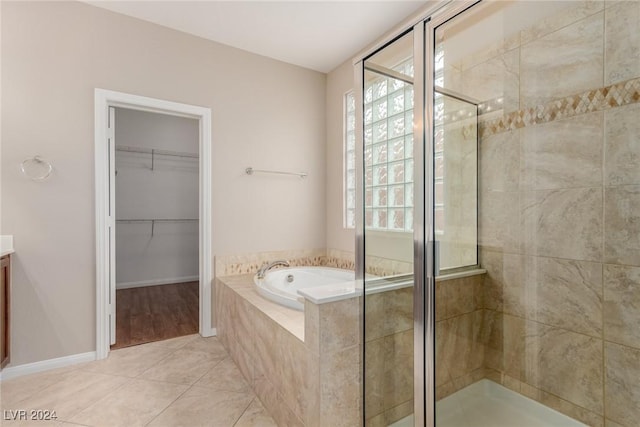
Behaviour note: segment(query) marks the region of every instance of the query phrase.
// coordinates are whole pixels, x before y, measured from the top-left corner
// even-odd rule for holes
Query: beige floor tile
[[[233,427],[277,427],[277,425],[273,419],[266,410],[258,398],[256,397]]]
[[[52,420],[6,420],[3,418],[0,425],[4,426],[19,427],[63,427],[74,426],[74,424],[70,424],[58,421]]]
[[[220,392],[205,388],[194,386],[172,404],[161,414],[148,425],[152,427],[177,427],[181,426],[190,427],[206,426],[211,427],[231,427],[240,417],[253,399],[253,394],[226,392]]]
[[[9,409],[18,402],[27,398],[33,395],[44,388],[54,384],[65,378],[68,374],[78,369],[78,364],[74,366],[56,369],[40,373],[20,377],[0,382],[0,404],[3,409]]]
[[[140,345],[111,351],[107,359],[96,361],[85,365],[81,369],[92,372],[123,376],[132,377],[136,377],[157,363],[171,354],[175,350],[154,345]]]
[[[205,338],[200,337],[196,339],[191,341],[181,348],[184,350],[195,351],[199,351],[208,353],[216,355],[220,355],[227,356],[227,353],[221,342],[217,337],[213,337]]]
[[[240,371],[235,364],[230,358],[227,358],[212,369],[195,384],[197,386],[204,387],[218,391],[228,391],[242,393],[246,393],[250,392],[250,388]]]
[[[179,349],[142,374],[139,378],[182,384],[188,384],[190,385],[194,383],[223,360],[225,356],[217,354],[198,351],[191,351],[183,349]]]
[[[123,426],[132,427],[145,425],[160,413],[184,392],[189,386],[162,382],[133,379],[122,387],[110,393],[87,408],[74,417],[69,421],[92,426]]]
[[[54,384],[44,388],[31,396],[16,403],[13,409],[17,409],[55,411],[59,421],[64,420],[69,420],[78,413],[106,394],[115,390],[127,382],[127,378],[81,371],[74,371],[69,373]]]
[[[200,337],[199,334],[191,334],[193,335],[188,335],[170,339],[155,342],[147,344],[149,346],[156,346],[169,348],[174,349],[178,349],[182,347],[192,341]]]

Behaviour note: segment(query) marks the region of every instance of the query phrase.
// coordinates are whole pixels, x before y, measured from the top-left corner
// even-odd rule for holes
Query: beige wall
[[[326,130],[327,134],[326,159],[327,178],[326,183],[326,229],[327,247],[351,252],[355,252],[355,230],[344,228],[343,223],[344,201],[343,191],[344,187],[344,148],[343,144],[344,136],[343,120],[344,115],[343,100],[346,93],[354,88],[354,73],[352,61],[348,60],[327,75],[326,102]]]
[[[213,255],[277,250],[325,247],[325,75],[252,54],[172,30],[76,2],[3,2],[2,19],[2,199],[2,234],[14,234],[17,253],[14,262],[12,365],[16,365],[95,350],[94,123],[94,87],[103,88],[212,108],[213,202]],[[26,157],[39,154],[50,160],[56,171],[50,180],[39,184],[22,178],[17,165]],[[246,166],[309,172],[306,180],[243,175]]]

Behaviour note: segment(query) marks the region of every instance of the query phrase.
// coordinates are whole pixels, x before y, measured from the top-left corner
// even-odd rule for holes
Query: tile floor
[[[2,411],[0,426],[115,426],[119,427],[148,426],[167,426],[271,427],[276,425],[253,392],[217,338],[201,338],[197,334],[113,351],[107,359],[54,370],[4,381],[0,385],[0,404]],[[10,421],[11,415],[17,410],[56,410],[57,421]]]

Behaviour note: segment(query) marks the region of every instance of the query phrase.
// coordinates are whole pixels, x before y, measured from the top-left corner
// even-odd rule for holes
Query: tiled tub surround
[[[305,311],[301,312],[280,306],[259,296],[254,289],[252,274],[218,278],[216,285],[219,317],[218,333],[223,343],[265,406],[280,425],[329,426],[352,426],[361,424],[362,356],[361,321],[362,297],[358,296],[346,299],[318,304],[305,300]],[[413,412],[413,290],[411,286],[367,295],[366,353],[367,373],[367,426],[389,425]],[[470,280],[480,281],[479,276],[457,280],[466,283]],[[456,351],[468,343],[457,342]]]
[[[473,55],[445,70],[445,87],[485,101],[503,99],[503,109],[480,115],[480,188],[479,237],[481,265],[488,270],[483,286],[483,323],[487,340],[484,354],[487,377],[591,426],[635,426],[640,418],[640,337],[639,331],[640,301],[640,118],[640,2],[612,2],[591,1],[568,3],[568,9],[498,45]]]
[[[361,301],[359,297],[317,305],[305,301],[305,311],[301,312],[278,305],[259,296],[253,288],[253,274],[216,278],[216,289],[218,316],[218,333],[224,345],[257,395],[280,426],[352,426],[361,424],[361,365],[360,314]]]

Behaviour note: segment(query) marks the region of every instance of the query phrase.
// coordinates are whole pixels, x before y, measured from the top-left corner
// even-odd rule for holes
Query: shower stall
[[[358,191],[356,196],[357,252],[356,272],[363,285],[363,419],[366,426],[636,426],[640,417],[640,1],[583,1],[440,2],[412,18],[359,57],[355,64]]]

